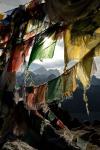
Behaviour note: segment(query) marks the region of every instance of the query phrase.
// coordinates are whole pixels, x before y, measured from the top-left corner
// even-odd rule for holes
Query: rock
[[[35,149],[27,144],[28,143],[25,143],[20,140],[15,140],[17,141],[10,142],[6,142],[3,146],[1,150],[37,150]]]
[[[94,120],[93,125],[92,123],[93,127],[100,126],[100,121],[98,120]]]
[[[39,150],[52,150],[50,149],[59,150],[68,150],[66,149],[71,150],[80,150],[80,148],[72,142],[69,142],[69,141],[66,136],[68,135],[64,136],[64,133],[62,136],[62,131],[59,132],[61,133],[56,133],[54,129],[49,126],[46,126],[42,136],[41,142]]]
[[[79,129],[82,125],[82,123],[76,118],[74,118],[70,123],[70,127],[73,131],[74,130],[76,129],[76,131],[78,127]]]
[[[90,143],[88,143],[86,149],[87,150],[100,150],[100,148],[96,145],[94,145]]]
[[[89,141],[95,145],[98,145],[100,148],[100,133],[98,134],[99,133],[95,133],[91,135],[89,140],[91,140]]]
[[[90,126],[92,124],[87,120],[82,123],[86,126]]]
[[[90,136],[94,133],[92,132],[88,132],[87,130],[87,133],[86,133],[79,137],[81,138],[81,139],[85,141],[89,141]]]

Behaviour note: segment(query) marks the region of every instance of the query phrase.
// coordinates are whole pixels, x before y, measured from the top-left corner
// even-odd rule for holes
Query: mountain
[[[63,109],[66,110],[71,113],[72,117],[75,117],[81,120],[92,120],[90,121],[96,120],[94,119],[100,120],[100,97],[99,99],[100,95],[100,85],[91,85],[89,89],[87,91],[88,102],[89,108],[90,113],[89,116],[87,114],[84,100],[83,99],[83,89],[79,87],[77,89],[73,94],[74,95],[70,98],[67,98],[62,104]],[[100,83],[100,80],[99,81]]]
[[[96,85],[100,85],[100,78],[98,78],[94,75],[92,76],[91,85],[98,86]]]
[[[25,85],[30,86],[32,82],[36,85],[39,85],[47,82],[48,81],[53,79],[60,75],[59,71],[56,69],[47,70],[43,67],[41,67],[35,70],[33,71],[35,72],[29,71],[28,70],[27,75],[25,78],[25,74],[20,72],[17,74],[17,81],[18,85],[23,85],[25,81],[26,83],[27,84]]]
[[[40,75],[48,73],[47,72],[47,71],[43,66],[39,68],[38,68],[33,71],[35,74],[40,74]]]
[[[32,63],[29,67],[29,70],[33,72],[37,70],[39,70],[37,69],[44,67],[40,64],[36,63]]]

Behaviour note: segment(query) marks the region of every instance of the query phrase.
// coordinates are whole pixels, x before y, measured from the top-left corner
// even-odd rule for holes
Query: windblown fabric
[[[9,32],[11,32],[11,28],[7,25],[6,25],[1,22],[0,25],[0,48],[4,48],[6,46],[9,39],[11,33]]]
[[[100,41],[99,28],[95,31],[93,35],[90,35],[76,36],[73,40],[71,30],[71,25],[66,31],[65,33],[64,31],[64,54],[65,66],[67,66],[67,63],[71,61],[72,60],[77,60],[77,77],[81,82],[82,84],[85,88],[89,85],[90,82],[91,70],[92,72],[93,57],[98,56],[100,56]]]
[[[45,3],[41,3],[44,1],[33,0],[27,5],[18,7],[12,11],[8,17],[1,21],[0,26],[0,48],[5,51],[0,58],[0,68],[2,65],[1,72],[3,72],[0,80],[0,89],[6,89],[9,91],[13,91],[15,86],[16,79],[15,74],[19,69],[24,62],[25,62],[25,58],[28,54],[30,47],[32,46],[31,54],[29,60],[28,67],[34,60],[39,59],[41,60],[45,58],[52,58],[54,53],[55,48],[57,39],[61,32],[64,31],[64,53],[65,71],[63,74],[56,78],[43,85],[39,85],[38,87],[34,87],[29,91],[27,92],[26,97],[28,109],[37,110],[40,106],[46,102],[49,103],[56,101],[61,100],[66,96],[70,96],[77,88],[76,78],[79,79],[82,84],[85,91],[88,86],[90,82],[91,74],[95,69],[93,69],[93,57],[100,56],[100,11],[99,9],[97,9],[100,4],[98,0],[53,0],[44,0],[46,1],[47,10],[44,10],[45,9]],[[66,68],[68,63],[73,60],[77,60],[77,64],[73,67],[68,70]],[[33,80],[30,75],[28,79],[26,74],[26,87],[29,80]],[[7,64],[8,58],[9,58],[7,69],[4,73],[3,71],[4,67]],[[49,21],[46,17],[46,12],[48,12],[50,19]],[[85,92],[84,96],[86,100],[86,106],[87,104],[87,98]],[[31,82],[31,85],[34,85],[34,82]],[[7,54],[12,54],[8,57]]]
[[[26,30],[25,32],[28,33],[32,31],[33,31],[34,28],[33,23],[34,23],[33,20],[29,20],[27,25]]]
[[[99,43],[95,49],[94,56],[97,57],[95,56],[100,56],[100,45]]]
[[[37,87],[28,87],[27,96],[26,98],[27,102],[26,102],[29,109],[34,110],[36,110],[40,108],[41,106],[41,105],[45,104],[46,100],[45,102],[46,93],[47,85],[45,84],[43,85],[41,85]]]
[[[33,39],[34,38],[30,39],[29,40],[24,42],[24,43],[16,45],[15,49],[12,50],[12,52],[9,62],[7,71],[8,69],[8,72],[14,72],[18,71],[20,67],[24,62],[25,57],[27,56],[30,48],[32,44]]]
[[[43,29],[44,25],[43,27],[44,23],[44,17],[43,20],[37,20],[39,21],[32,19],[30,19],[27,24],[25,32],[24,39],[26,40],[42,32],[44,28]]]
[[[47,9],[49,16],[52,21],[57,21],[55,22],[60,21],[71,22],[76,21],[76,20],[81,18],[85,16],[91,12],[91,11],[96,9],[97,5],[98,7],[100,3],[98,0],[76,0],[78,1],[70,0],[45,0],[46,1]]]
[[[70,70],[58,77],[48,82],[48,87],[47,98],[47,102],[50,103],[54,101],[58,101],[63,99],[64,96],[69,96],[75,91],[77,87],[76,78],[76,68],[72,67],[74,68]]]
[[[15,87],[16,81],[16,76],[15,72],[7,72],[5,70],[0,78],[0,89],[2,90],[13,91]]]
[[[92,54],[90,53],[85,57],[84,58],[77,66],[77,77],[80,81],[85,89],[86,88],[89,86],[90,82],[90,78],[92,69],[93,59],[93,52]]]
[[[63,95],[63,82],[61,77],[62,76],[58,77],[57,78],[53,80],[48,82],[48,91],[47,98],[48,102],[57,101],[57,100],[61,100]]]
[[[29,66],[32,62],[33,61],[36,59],[40,59],[40,60],[44,58],[52,58],[53,57],[56,44],[56,40],[54,39],[55,35],[55,34],[50,35],[52,36],[43,37],[45,38],[41,37],[41,38],[36,40],[33,46],[30,57],[29,61],[29,65],[28,63]]]
[[[72,95],[72,93],[76,90],[77,86],[76,75],[76,70],[77,72],[76,68],[77,70],[76,66],[74,67],[70,70],[66,71],[63,75],[63,88],[64,96],[68,96],[68,97]]]
[[[72,60],[77,60],[79,61],[85,57],[85,55],[86,55],[94,48],[100,43],[100,36],[97,35],[99,34],[94,32],[95,35],[92,36],[90,35],[77,36],[73,39],[71,38],[72,36],[71,32],[71,28],[69,27],[66,31],[66,33],[64,35],[65,39],[64,40],[65,47],[64,51],[65,49],[65,53],[66,57],[65,55],[66,62],[68,62]]]
[[[0,20],[4,19],[4,18],[6,15],[2,13],[0,13]]]
[[[89,114],[88,102],[88,98],[86,94],[86,91],[90,84],[91,76],[94,72],[96,69],[93,59],[96,56],[100,56],[100,28],[97,28],[94,33],[90,34],[76,35],[73,39],[73,34],[72,29],[71,31],[72,26],[68,26],[70,27],[64,33],[64,57],[65,67],[67,67],[67,63],[73,60],[77,60],[77,63],[75,64],[76,68],[76,74],[77,78],[81,83],[83,87],[84,91],[83,97],[86,107],[87,114]],[[70,87],[68,92],[70,93],[70,89],[71,89]],[[75,81],[77,80],[74,77]],[[70,85],[71,87],[71,84]]]
[[[51,58],[53,57],[56,44],[58,38],[57,33],[58,35],[59,31],[62,31],[62,29],[59,23],[55,23],[57,24],[54,24],[49,27],[43,31],[42,32],[42,33],[37,34],[35,37],[34,43],[32,49],[29,60],[28,67],[35,59],[39,59],[41,60],[47,58]]]

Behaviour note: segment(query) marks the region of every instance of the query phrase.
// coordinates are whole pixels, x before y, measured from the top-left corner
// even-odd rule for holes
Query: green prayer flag
[[[48,82],[48,88],[47,101],[49,103],[56,101],[61,100],[63,95],[63,85],[62,76],[57,77],[56,79],[52,79],[54,80]]]
[[[49,111],[48,116],[48,120],[51,121],[53,121],[56,117],[54,113],[50,110]]]
[[[36,59],[40,59],[41,60],[45,58],[51,58],[53,57],[56,44],[57,40],[57,35],[56,37],[57,30],[58,32],[60,27],[59,23],[57,23],[53,25],[46,29],[45,31],[40,34],[39,34],[36,36],[35,37],[34,45],[33,46],[29,60],[28,66],[29,68],[29,66],[32,62],[33,61]]]
[[[44,38],[42,37],[35,41],[34,45],[32,49],[28,65],[29,66],[32,62],[33,61],[36,59],[51,58],[53,57],[56,44],[56,40],[54,38],[54,33],[50,36],[48,36]]]
[[[56,101],[61,101],[63,97],[67,96],[71,96],[71,94],[75,91],[77,87],[76,78],[76,68],[71,68],[73,69],[69,70],[64,74],[64,73],[58,77],[48,82],[48,87],[47,98],[47,102],[50,103]]]

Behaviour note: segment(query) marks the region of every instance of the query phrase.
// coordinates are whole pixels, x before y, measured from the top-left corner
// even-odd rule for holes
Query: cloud
[[[95,60],[97,68],[97,72],[95,74],[96,77],[99,78],[100,78],[100,57],[95,57]]]
[[[22,5],[30,1],[31,0],[0,0],[0,12],[5,12],[12,9],[17,7],[22,4]]]

